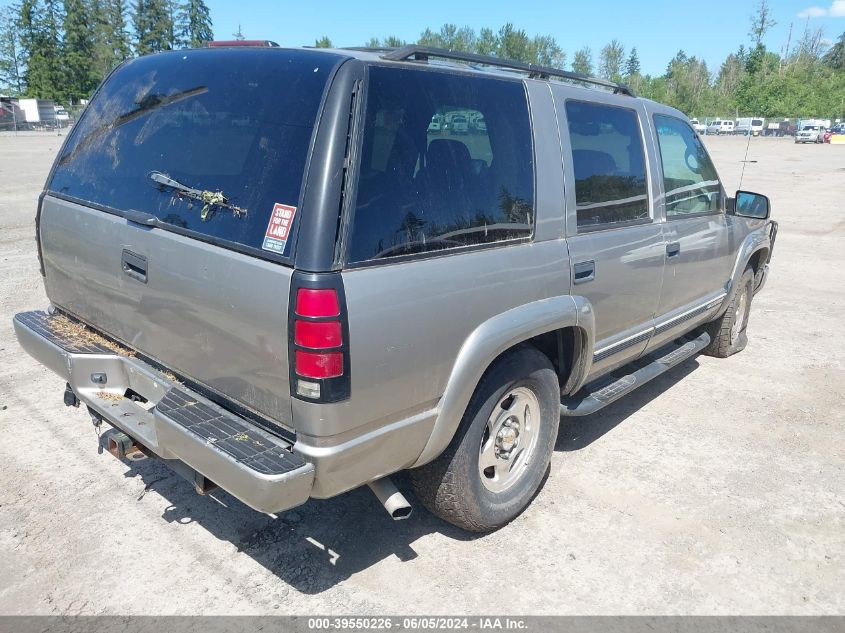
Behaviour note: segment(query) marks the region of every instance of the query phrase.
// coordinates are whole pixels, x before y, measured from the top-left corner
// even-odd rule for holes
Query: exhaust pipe
[[[396,521],[406,519],[412,514],[412,508],[404,496],[395,486],[389,477],[384,477],[368,484],[373,492],[382,504],[390,516]]]

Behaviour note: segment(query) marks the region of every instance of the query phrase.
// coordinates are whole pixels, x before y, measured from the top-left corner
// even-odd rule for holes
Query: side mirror
[[[751,192],[743,191],[737,191],[733,208],[735,215],[743,217],[758,219],[768,219],[770,212],[770,202],[767,196]]]

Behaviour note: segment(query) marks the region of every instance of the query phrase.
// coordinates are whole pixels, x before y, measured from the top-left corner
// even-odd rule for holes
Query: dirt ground
[[[47,306],[37,266],[33,223],[36,199],[62,137],[0,136],[0,614],[315,614],[364,613],[475,614],[845,614],[845,352],[845,146],[794,145],[789,139],[752,139],[742,186],[770,195],[780,231],[768,286],[753,302],[747,350],[727,360],[700,357],[687,362],[599,414],[563,423],[548,482],[527,513],[491,536],[468,536],[418,509],[409,521],[393,523],[366,488],[326,501],[313,501],[275,520],[256,513],[224,494],[199,498],[183,480],[149,459],[131,467],[98,450],[95,433],[86,412],[62,406],[62,381],[19,350],[11,325],[13,313]],[[737,187],[747,142],[744,138],[706,138],[729,191]]]

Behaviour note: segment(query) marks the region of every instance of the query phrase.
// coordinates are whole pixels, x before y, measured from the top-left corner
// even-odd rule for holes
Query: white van
[[[735,128],[735,122],[732,120],[726,120],[716,119],[708,124],[706,131],[706,134],[711,135],[734,134]]]
[[[757,136],[763,133],[764,126],[764,122],[763,118],[743,117],[745,118],[737,118],[734,133],[739,134]]]
[[[689,121],[695,132],[699,134],[705,134],[707,125],[699,122],[698,118],[694,118]]]

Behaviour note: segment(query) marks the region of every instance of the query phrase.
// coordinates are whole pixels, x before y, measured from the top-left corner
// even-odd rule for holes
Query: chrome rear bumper
[[[173,376],[157,369],[126,350],[65,317],[36,311],[16,314],[13,321],[19,344],[34,358],[66,380],[76,397],[104,420],[165,460],[179,460],[254,509],[267,513],[276,513],[304,503],[309,498],[314,480],[314,466],[292,451],[292,445],[246,419],[226,410],[182,384]]]

